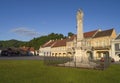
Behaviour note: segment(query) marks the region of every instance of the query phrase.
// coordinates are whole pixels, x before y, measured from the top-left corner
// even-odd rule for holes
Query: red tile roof
[[[93,38],[97,37],[110,36],[113,30],[114,29],[110,29],[110,30],[101,31],[97,30],[86,32],[84,34],[84,38]],[[61,40],[50,41],[44,44],[42,47],[53,47],[66,46],[66,42],[73,41],[75,37],[76,38],[78,36],[74,35],[72,36],[69,38],[68,38]]]
[[[41,46],[44,47],[49,47],[53,45],[56,41],[51,40],[47,42],[43,45]]]
[[[28,51],[34,51],[36,50],[32,47],[28,47],[22,46],[24,47],[20,47],[21,50]]]
[[[42,46],[40,47],[57,47],[62,46],[66,46],[67,39],[63,39],[61,40],[54,40],[56,41],[51,40],[46,43]]]
[[[48,42],[43,45],[43,47],[53,47],[66,46],[66,42],[73,41],[76,36],[77,35],[74,35],[69,38],[61,40],[51,41]],[[86,38],[93,37],[98,30],[93,30],[95,31],[85,32],[84,34],[85,39]]]
[[[94,38],[107,36],[111,36],[112,33],[114,29],[108,29],[110,30],[99,31],[94,37]]]
[[[62,39],[64,40],[57,40],[53,46],[51,47],[57,47],[62,46],[66,46],[67,39]]]
[[[84,34],[84,38],[90,38],[94,36],[98,31],[99,30],[95,30],[93,31],[85,32]],[[75,35],[71,36],[69,39],[68,37],[68,41],[73,41],[76,36],[77,38],[77,35]]]
[[[94,31],[85,32],[84,34],[84,38],[88,38],[92,37],[96,34],[98,30],[94,30]]]

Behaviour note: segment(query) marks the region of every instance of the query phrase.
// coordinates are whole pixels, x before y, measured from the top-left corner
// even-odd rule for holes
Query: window
[[[98,42],[96,42],[96,46],[98,47]]]
[[[55,53],[55,56],[57,56],[57,53]]]
[[[91,46],[91,42],[89,40],[88,45],[89,46]]]
[[[117,55],[120,57],[120,54]]]
[[[59,57],[61,54],[62,53],[59,53]]]
[[[104,41],[102,41],[101,44],[104,48]]]
[[[120,48],[120,44],[118,44],[119,46],[119,50]]]
[[[52,56],[54,56],[54,53],[52,53]]]
[[[44,57],[46,53],[44,51]]]
[[[101,58],[101,53],[98,53],[98,58]]]
[[[104,40],[103,42],[103,46],[107,46],[108,42],[107,44],[107,40]]]
[[[90,43],[86,42],[86,46],[89,46],[89,44]]]

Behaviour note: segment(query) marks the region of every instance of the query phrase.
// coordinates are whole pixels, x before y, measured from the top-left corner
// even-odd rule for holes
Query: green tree
[[[69,32],[68,31],[68,36],[73,36],[74,34],[75,33]]]

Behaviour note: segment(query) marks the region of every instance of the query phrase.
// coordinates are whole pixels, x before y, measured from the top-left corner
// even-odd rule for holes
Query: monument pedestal
[[[75,53],[73,61],[68,62],[63,64],[59,64],[59,66],[63,66],[74,67],[89,68],[94,68],[96,65],[96,63],[92,62],[90,62],[87,55],[86,56],[86,51],[85,50],[77,49],[76,48],[76,53]]]

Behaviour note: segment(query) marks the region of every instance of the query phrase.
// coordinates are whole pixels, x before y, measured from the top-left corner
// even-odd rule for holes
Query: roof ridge
[[[55,45],[57,41],[53,41],[55,42],[50,46],[53,47]]]
[[[115,39],[116,40],[120,40],[120,32]]]
[[[94,33],[92,37],[94,37],[97,33],[101,31],[99,28],[98,30],[96,30],[95,35]]]

